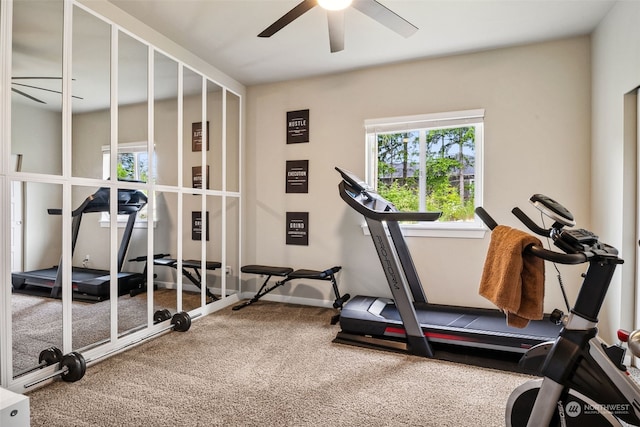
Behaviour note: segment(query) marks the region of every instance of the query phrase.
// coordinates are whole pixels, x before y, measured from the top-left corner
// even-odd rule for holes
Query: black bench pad
[[[155,265],[167,266],[177,268],[177,260],[169,258],[158,258],[153,260]],[[186,268],[201,268],[201,261],[197,260],[183,260],[182,266]],[[220,268],[222,264],[219,262],[210,261],[206,261],[206,270],[214,270]]]
[[[279,276],[283,277],[288,275],[294,271],[292,268],[286,267],[269,266],[261,265],[247,265],[240,268],[243,273],[257,274],[273,276]]]
[[[303,279],[330,280],[331,275],[336,273],[341,270],[341,266],[336,266],[324,271],[320,271],[307,269],[301,269],[291,272],[288,276],[289,279]]]

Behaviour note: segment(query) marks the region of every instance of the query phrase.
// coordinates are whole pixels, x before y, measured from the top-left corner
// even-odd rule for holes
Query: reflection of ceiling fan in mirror
[[[25,83],[20,83],[15,81],[17,80],[30,82],[33,81],[60,80],[63,78],[59,77],[30,76],[29,76],[27,77],[12,77],[12,85],[11,89],[13,92],[39,103],[46,104],[46,102],[21,90],[22,88],[35,89],[41,91],[51,92],[53,93],[62,94],[61,91]],[[71,97],[78,99],[83,99],[83,98],[76,96]],[[21,89],[16,88],[15,86],[19,86]]]
[[[327,10],[330,45],[330,49],[332,53],[344,50],[344,15],[345,9],[351,6],[366,15],[375,20],[384,26],[405,37],[409,37],[416,32],[418,28],[394,12],[375,0],[304,0],[276,21],[270,26],[257,36],[260,37],[270,37],[302,15],[317,5]]]

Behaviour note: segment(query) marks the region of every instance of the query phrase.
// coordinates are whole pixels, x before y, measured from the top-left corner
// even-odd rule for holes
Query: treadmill
[[[137,214],[147,204],[147,197],[142,191],[130,189],[118,189],[118,206],[117,213],[128,217],[118,254],[118,294],[122,295],[137,287],[146,279],[141,273],[123,272],[122,269],[134,226]],[[25,272],[12,272],[12,284],[14,292],[49,296],[53,298],[60,298],[62,278],[62,269],[58,266]],[[72,271],[72,294],[74,300],[99,301],[109,299],[110,293],[110,271],[78,267],[73,266]],[[110,192],[109,187],[101,187],[93,194],[86,198],[82,204],[72,212],[72,256],[74,251],[83,215],[87,213],[109,212]],[[49,215],[62,215],[62,209],[48,209]]]
[[[363,181],[351,172],[335,167],[342,177],[339,187],[340,196],[349,206],[364,216],[394,299],[366,296],[355,296],[342,307],[339,320],[341,330],[337,335],[334,342],[398,351],[425,357],[435,357],[434,348],[460,350],[474,348],[496,355],[519,357],[533,346],[555,340],[561,329],[559,314],[555,313],[552,321],[547,314],[543,320],[529,322],[528,326],[522,329],[508,326],[503,311],[492,309],[472,308],[432,304],[428,302],[400,227],[399,221],[434,221],[440,217],[441,212],[401,212],[391,203],[378,194]],[[449,356],[449,360],[468,361],[456,356]]]

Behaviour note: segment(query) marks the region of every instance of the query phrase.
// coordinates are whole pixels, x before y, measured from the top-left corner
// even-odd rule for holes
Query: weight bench
[[[288,267],[283,267],[259,265],[246,265],[241,268],[241,272],[245,273],[261,275],[266,277],[259,290],[251,299],[233,307],[232,310],[236,311],[248,306],[256,302],[261,298],[278,287],[283,286],[290,281],[298,279],[302,279],[323,280],[331,282],[335,298],[333,308],[340,309],[346,301],[351,297],[348,293],[341,297],[336,281],[335,274],[341,270],[342,266],[335,266],[329,269],[322,271],[303,269],[294,270]],[[272,286],[267,286],[273,276],[284,278],[276,281]],[[332,318],[332,324],[337,323],[339,316],[337,315]]]
[[[201,289],[202,279],[200,270],[202,266],[200,260],[183,260],[181,270],[183,275],[189,279],[194,285]],[[178,260],[171,258],[167,258],[171,254],[156,254],[153,258],[153,264],[155,265],[169,267],[178,270]],[[220,262],[212,261],[205,261],[205,269],[212,271],[221,268],[222,264]],[[129,260],[129,261],[134,262],[145,262],[143,273],[143,275],[146,279],[147,265],[147,256],[140,256]],[[134,296],[146,291],[147,288],[146,283],[137,288],[130,291],[130,296]],[[215,301],[219,299],[207,287],[205,295]],[[189,269],[193,270],[193,274],[188,270]]]

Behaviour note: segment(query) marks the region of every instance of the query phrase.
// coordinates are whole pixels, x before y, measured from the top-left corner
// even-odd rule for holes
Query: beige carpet
[[[57,382],[29,393],[33,426],[410,426],[504,426],[504,409],[507,398],[512,389],[526,380],[527,376],[446,362],[331,343],[339,327],[328,324],[333,310],[265,302],[260,303],[236,312],[227,309],[194,321],[191,330],[185,333],[172,332],[90,367],[85,377],[77,383]]]
[[[13,293],[11,298],[12,306],[13,364],[14,372],[25,370],[38,364],[39,352],[51,346],[62,348],[62,300],[38,296]],[[110,312],[111,304],[109,299],[101,302],[93,303],[73,301],[72,308],[72,326],[73,348],[80,349],[94,345],[110,338]],[[118,298],[118,329],[120,333],[145,326],[147,321],[147,293],[132,297],[125,295]],[[169,289],[159,289],[154,292],[154,310],[169,309],[172,313],[176,313],[176,291]],[[186,311],[199,306],[200,294],[183,292],[183,306]]]

